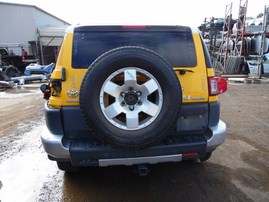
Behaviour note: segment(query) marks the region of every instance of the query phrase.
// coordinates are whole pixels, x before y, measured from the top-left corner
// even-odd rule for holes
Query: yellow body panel
[[[54,68],[56,69],[52,72],[51,78],[61,80],[62,78],[62,69],[58,68]]]
[[[205,62],[203,48],[200,37],[199,33],[193,33],[193,37],[196,51],[197,63],[195,67],[173,67],[181,83],[183,99],[183,103],[211,102],[217,101],[219,97],[215,96],[209,96],[208,87],[208,78],[215,75],[213,68],[207,68]],[[82,68],[72,68],[72,55],[73,33],[67,33],[63,42],[61,50],[59,56],[55,69],[51,77],[52,80],[61,80],[62,74],[62,68],[66,68],[66,80],[62,82],[62,89],[60,93],[55,96],[51,96],[49,100],[49,105],[56,108],[60,108],[62,106],[75,106],[79,105],[79,93],[77,97],[72,97],[68,96],[68,91],[73,90],[79,92],[82,80],[87,70],[88,69]],[[184,74],[180,74],[179,70],[190,70],[194,72],[185,71],[187,72]]]
[[[58,76],[63,74],[62,73],[62,68],[66,68],[66,80],[62,82],[62,89],[60,93],[57,97],[53,96],[50,97],[49,101],[49,105],[58,108],[62,106],[74,106],[79,105],[79,96],[73,98],[68,96],[67,93],[70,90],[75,90],[79,92],[81,83],[85,74],[87,70],[88,69],[81,68],[83,69],[75,68],[70,68],[68,67],[72,67],[72,50],[73,34],[69,33],[65,35],[65,38],[63,42],[61,50],[58,57],[59,57],[56,64],[55,71],[58,73],[52,74],[51,79],[60,79],[62,78]]]
[[[183,103],[205,102],[208,102],[208,83],[206,65],[204,58],[204,54],[202,45],[200,37],[198,33],[194,33],[193,38],[195,46],[197,61],[197,63],[195,67],[174,67],[174,69],[181,83],[182,89]],[[186,73],[182,75],[177,71],[175,70],[183,70],[181,69],[193,71],[192,72],[186,71]]]

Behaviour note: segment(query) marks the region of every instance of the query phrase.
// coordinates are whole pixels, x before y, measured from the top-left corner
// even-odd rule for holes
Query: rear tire
[[[79,167],[75,166],[74,166],[69,162],[61,162],[57,161],[57,165],[60,170],[67,172],[77,172],[81,169]]]
[[[210,158],[212,154],[212,152],[207,152],[205,156],[200,158],[199,160],[202,162],[204,162],[210,159]]]

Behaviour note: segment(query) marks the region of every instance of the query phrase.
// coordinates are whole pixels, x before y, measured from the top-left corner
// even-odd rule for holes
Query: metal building
[[[24,48],[28,53],[36,56],[41,64],[48,64],[51,62],[55,62],[65,31],[65,29],[70,25],[67,21],[62,20],[51,14],[35,6],[31,5],[19,4],[0,2],[0,47],[5,47],[9,49],[12,49],[15,54],[20,55],[21,53],[21,49]]]

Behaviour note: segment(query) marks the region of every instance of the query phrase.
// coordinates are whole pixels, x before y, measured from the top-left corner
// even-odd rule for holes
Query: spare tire
[[[80,106],[82,114],[89,126],[94,129],[98,138],[104,142],[114,145],[130,148],[144,148],[159,140],[165,136],[167,131],[174,123],[181,106],[182,101],[181,86],[177,77],[171,66],[166,60],[156,53],[148,49],[137,47],[127,46],[129,47],[122,47],[111,50],[105,53],[98,58],[91,64],[86,73],[82,82],[80,92]]]

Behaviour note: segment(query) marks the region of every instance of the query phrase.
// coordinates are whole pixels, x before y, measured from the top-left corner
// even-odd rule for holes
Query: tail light
[[[212,96],[224,93],[225,91],[226,93],[227,87],[227,83],[226,79],[219,77],[211,77],[213,78],[209,78],[209,94]]]
[[[61,91],[62,87],[61,82],[61,80],[51,80],[49,84],[44,84],[40,86],[40,90],[42,91],[44,96],[43,98],[47,100],[49,99],[51,95],[57,97]]]
[[[188,153],[183,153],[182,156],[185,157],[195,157],[199,156],[199,153],[197,152],[192,152]]]
[[[62,88],[62,82],[63,81],[59,80],[54,79],[56,80],[51,80],[51,86],[54,91],[52,95],[55,96],[61,92]]]
[[[63,66],[62,68],[57,68],[53,70],[50,81],[49,85],[50,89],[50,95],[55,97],[59,96],[59,95],[62,90],[62,82],[66,80],[66,70]]]
[[[40,90],[41,90],[43,94],[43,98],[47,100],[49,99],[51,92],[50,88],[50,84],[43,84],[40,86]]]
[[[199,157],[199,153],[197,152],[190,152],[188,153],[183,153],[182,156],[183,160],[187,160],[196,159]]]

